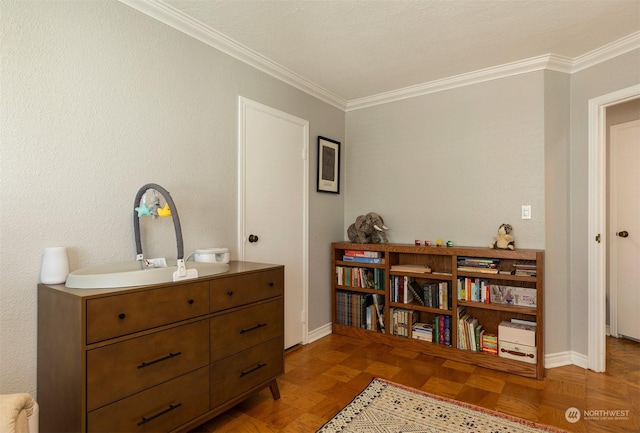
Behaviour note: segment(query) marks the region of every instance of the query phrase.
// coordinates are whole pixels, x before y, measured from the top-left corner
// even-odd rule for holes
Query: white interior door
[[[638,267],[640,263],[640,120],[611,126],[612,173],[611,178],[611,268],[611,301],[616,304],[611,310],[612,334],[640,340],[640,278],[638,278]]]
[[[239,250],[241,260],[266,263],[283,264],[285,268],[285,349],[306,341],[307,336],[308,262],[308,159],[308,121],[296,117],[244,98],[239,99],[239,112]]]

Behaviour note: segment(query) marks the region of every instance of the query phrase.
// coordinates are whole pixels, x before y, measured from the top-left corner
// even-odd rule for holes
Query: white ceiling
[[[554,59],[571,61],[640,31],[640,0],[207,0],[147,0],[216,33],[220,33],[251,53],[312,84],[343,101],[354,101],[406,88],[538,57],[552,55]]]

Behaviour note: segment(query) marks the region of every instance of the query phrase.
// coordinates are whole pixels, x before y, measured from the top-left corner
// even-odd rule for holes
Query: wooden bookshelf
[[[496,370],[539,379],[544,378],[544,318],[543,314],[544,296],[544,250],[500,250],[478,247],[452,247],[418,246],[403,244],[361,244],[346,242],[333,242],[332,247],[332,313],[333,333],[365,339]],[[464,308],[465,312],[477,319],[487,333],[498,334],[498,325],[503,321],[518,319],[536,322],[535,341],[535,364],[482,352],[459,348],[458,323],[458,307]],[[449,317],[451,321],[450,346],[391,334],[392,318],[390,312],[394,307],[409,310],[423,323],[433,322],[435,316]],[[459,299],[459,279],[483,280],[487,285],[535,289],[535,305],[531,306],[463,300]],[[415,300],[410,303],[394,302],[394,289],[391,282],[394,277],[409,277],[421,287],[428,283],[445,283],[452,289],[448,305],[437,307],[422,305]],[[359,321],[352,323],[352,317],[345,317],[344,305],[338,305],[338,297],[347,294],[361,294],[356,299],[362,299],[367,295],[379,295],[385,304],[380,308],[384,313],[384,331],[381,326],[368,329]],[[379,288],[355,287],[351,282],[339,284],[338,273],[346,274],[345,268],[360,269],[365,273],[369,270],[377,269],[377,276],[384,275],[384,284]],[[497,259],[496,268],[500,273],[487,273],[479,267],[478,272],[468,271],[458,271],[458,260],[465,257],[479,259]],[[381,263],[365,263],[342,260],[346,250],[379,252]],[[392,270],[393,265],[423,264],[431,268],[431,273],[421,273]],[[510,274],[515,269],[514,265],[531,267],[536,273],[532,276]]]

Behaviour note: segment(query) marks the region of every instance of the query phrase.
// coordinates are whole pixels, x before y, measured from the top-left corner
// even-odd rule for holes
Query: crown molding
[[[548,54],[454,76],[352,100],[346,100],[285,68],[217,31],[195,20],[160,0],[118,0],[122,3],[181,32],[186,34],[228,55],[343,111],[351,111],[474,84],[541,70],[549,70],[571,74],[590,67],[631,51],[640,48],[640,31],[578,57],[574,59],[553,54]]]
[[[549,54],[498,66],[475,71],[400,89],[375,95],[368,97],[351,100],[347,103],[347,111],[355,110],[405,99],[484,82],[547,69],[562,72],[571,73],[572,63],[571,59]]]
[[[297,74],[296,74],[215,30],[190,17],[160,0],[118,0],[122,3],[181,32],[186,34],[210,46],[306,93],[344,111],[346,107],[347,101]]]
[[[572,73],[580,71],[629,52],[640,48],[640,31],[638,31],[618,40],[578,57],[574,59]]]

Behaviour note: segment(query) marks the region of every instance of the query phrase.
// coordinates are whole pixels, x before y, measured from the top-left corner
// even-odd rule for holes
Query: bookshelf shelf
[[[473,308],[479,308],[487,310],[492,310],[506,312],[529,315],[534,316],[537,314],[537,308],[528,307],[512,305],[497,304],[485,303],[474,301],[468,301],[458,300],[457,303],[458,306],[463,306]]]
[[[333,333],[365,339],[478,366],[539,379],[544,378],[543,346],[544,250],[500,250],[478,247],[451,247],[417,246],[405,244],[359,244],[347,242],[334,242],[331,249],[332,266],[336,273],[331,280]],[[504,322],[519,321],[536,322],[532,332],[535,338],[535,344],[525,360],[515,359],[503,353],[499,356],[494,352],[510,352],[497,344],[492,354],[490,344],[484,352],[480,343],[483,338],[487,340],[504,328]],[[375,270],[377,279],[385,279],[379,289],[355,287],[338,283],[338,269],[347,267]],[[344,255],[356,251],[365,252],[365,256],[377,258],[381,263],[359,263]],[[423,333],[411,329],[415,321],[430,329],[428,338],[437,342],[425,341]],[[467,327],[470,318],[485,334],[477,333],[474,344]],[[428,267],[431,272],[409,272],[418,265]],[[489,302],[482,302],[476,297],[469,298],[473,286],[473,296],[489,296]],[[508,348],[509,341],[504,340],[504,347]],[[475,344],[475,350],[467,349]],[[415,300],[417,294],[422,302]],[[464,266],[466,271],[457,269]]]

